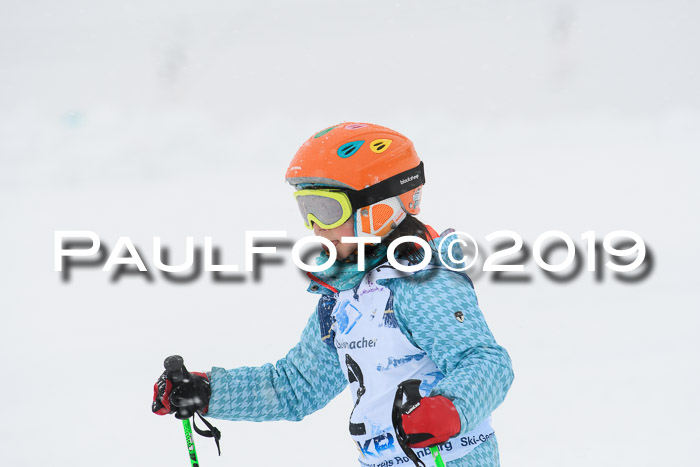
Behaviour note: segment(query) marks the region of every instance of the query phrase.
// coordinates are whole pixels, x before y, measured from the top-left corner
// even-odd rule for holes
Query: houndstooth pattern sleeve
[[[477,302],[476,295],[470,280],[463,274],[443,269],[422,271],[406,278],[388,280],[387,285],[394,293],[394,308],[401,329],[416,345],[425,351],[445,376],[431,391],[431,395],[442,395],[452,399],[460,415],[463,432],[470,431],[490,414],[504,399],[513,379],[513,374],[510,357],[504,348],[498,345],[487,325]]]
[[[233,420],[260,421],[283,420],[297,421],[322,408],[344,389],[348,382],[341,370],[335,349],[321,341],[318,315],[314,312],[303,331],[300,341],[288,354],[273,365],[269,363],[259,367],[242,367],[228,370],[214,366],[210,374],[212,393],[207,415],[214,418]]]

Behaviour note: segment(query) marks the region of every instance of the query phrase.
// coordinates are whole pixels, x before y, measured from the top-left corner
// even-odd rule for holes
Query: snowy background
[[[528,260],[529,283],[497,283],[484,274],[475,284],[480,304],[498,341],[511,353],[516,377],[508,398],[493,416],[504,466],[698,466],[700,398],[700,302],[697,297],[700,124],[700,34],[697,28],[700,4],[692,1],[547,1],[245,2],[241,1],[0,1],[0,232],[5,259],[0,274],[1,397],[5,408],[0,438],[4,466],[189,466],[180,423],[150,414],[152,387],[167,354],[183,354],[190,370],[255,365],[281,358],[295,343],[316,301],[283,249],[284,264],[263,266],[261,281],[215,283],[207,272],[187,284],[171,283],[155,270],[151,282],[132,274],[114,282],[96,267],[73,269],[68,283],[53,268],[53,236],[55,230],[93,230],[110,249],[120,236],[130,236],[153,269],[151,238],[160,235],[177,263],[184,258],[184,236],[213,237],[226,262],[244,264],[244,230],[287,230],[293,239],[307,234],[282,176],[298,145],[315,132],[340,121],[371,121],[408,134],[426,163],[427,180],[421,218],[440,230],[452,226],[479,238],[499,229],[515,230],[530,244],[547,229],[565,230],[582,247],[581,234],[625,229],[640,233],[654,255],[654,268],[644,281],[626,284],[607,271],[600,282],[584,270],[569,283],[552,282]],[[354,466],[357,452],[346,433],[351,397],[345,392],[324,409],[299,423],[217,423],[223,434],[221,459],[210,440],[196,438],[202,466]]]

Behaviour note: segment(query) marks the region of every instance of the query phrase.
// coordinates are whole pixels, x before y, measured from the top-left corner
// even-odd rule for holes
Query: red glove
[[[401,416],[402,426],[408,440],[408,445],[413,448],[423,448],[443,443],[459,433],[461,429],[460,417],[454,404],[446,397],[439,395],[420,399],[419,405],[415,408],[411,407]]]

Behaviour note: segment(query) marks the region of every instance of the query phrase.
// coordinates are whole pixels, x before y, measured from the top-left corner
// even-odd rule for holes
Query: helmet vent
[[[376,139],[378,140],[373,140],[370,144],[370,149],[375,153],[379,154],[385,151],[389,146],[392,142],[392,140],[388,139]]]
[[[338,156],[342,158],[347,158],[351,156],[356,153],[359,148],[361,147],[364,142],[364,140],[360,141],[354,141],[346,143],[340,146],[337,151]]]
[[[366,124],[350,124],[344,127],[344,128],[348,130],[354,130],[369,126]]]
[[[326,134],[338,126],[333,126],[331,127],[330,127],[321,131],[314,135],[314,138],[318,138]]]

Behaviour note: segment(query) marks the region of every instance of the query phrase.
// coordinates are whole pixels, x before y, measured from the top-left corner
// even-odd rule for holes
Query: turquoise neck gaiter
[[[357,258],[356,254],[352,254],[347,258],[343,260],[336,260],[330,268],[324,271],[312,273],[314,276],[341,291],[350,289],[357,285],[362,279],[366,273],[386,260],[386,256],[387,246],[380,244],[373,247],[366,247],[365,254],[365,267],[364,271],[358,271]],[[325,263],[329,257],[327,252],[323,251],[316,259],[316,264],[319,265]]]

